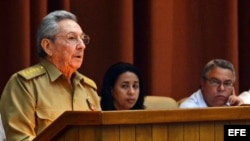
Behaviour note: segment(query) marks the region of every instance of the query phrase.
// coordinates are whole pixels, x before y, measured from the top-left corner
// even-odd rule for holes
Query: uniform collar
[[[56,80],[60,77],[63,76],[63,73],[58,70],[59,69],[54,66],[56,65],[54,65],[49,61],[46,59],[42,59],[41,61],[41,65],[45,68],[48,74],[50,79],[52,82]],[[74,81],[76,82],[80,82],[81,81],[83,84],[83,81],[80,80],[84,80],[83,79],[83,76],[77,71],[71,75],[73,76],[71,77],[74,77]]]

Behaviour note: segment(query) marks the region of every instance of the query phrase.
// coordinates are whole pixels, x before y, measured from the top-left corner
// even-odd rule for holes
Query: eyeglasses
[[[87,35],[83,35],[79,36],[75,34],[69,34],[65,35],[58,35],[55,37],[61,37],[65,38],[66,42],[72,45],[75,45],[81,43],[79,42],[83,42],[86,46],[87,43],[88,45],[90,41],[90,37]]]
[[[219,80],[213,78],[211,79],[207,79],[205,80],[209,82],[211,86],[216,87],[223,85],[225,88],[232,88],[233,84],[233,82],[229,80],[227,81],[222,82]]]

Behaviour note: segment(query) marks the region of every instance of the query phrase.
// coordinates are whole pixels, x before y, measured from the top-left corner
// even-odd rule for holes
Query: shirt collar
[[[60,77],[63,76],[62,72],[59,71],[58,68],[49,61],[46,59],[42,59],[41,62],[41,64],[46,70],[50,79],[52,82],[56,80]],[[80,80],[83,80],[83,76],[77,71],[71,76],[74,77],[74,81],[77,83],[81,82],[82,83],[84,82]]]

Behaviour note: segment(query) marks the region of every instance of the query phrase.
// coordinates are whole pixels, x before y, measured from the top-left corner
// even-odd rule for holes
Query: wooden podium
[[[241,106],[239,107],[225,107],[194,109],[178,109],[156,110],[146,110],[124,111],[114,111],[92,112],[84,112],[68,111],[63,114],[33,140],[36,141],[224,141],[224,125],[235,124],[250,124],[250,106]]]

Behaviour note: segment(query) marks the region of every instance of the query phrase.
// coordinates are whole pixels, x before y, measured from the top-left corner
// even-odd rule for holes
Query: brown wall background
[[[84,63],[79,71],[85,74],[95,80],[100,90],[103,75],[107,68],[112,64],[118,61],[125,61],[133,63],[139,67],[143,73],[146,85],[146,90],[149,95],[163,95],[172,97],[177,100],[190,95],[199,88],[199,81],[202,68],[210,59],[219,58],[230,60],[235,66],[237,73],[236,89],[238,93],[250,89],[249,78],[250,67],[248,53],[250,53],[249,41],[250,33],[250,17],[248,16],[250,12],[250,1],[246,0],[52,0],[10,0],[0,2],[0,16],[1,20],[0,25],[0,43],[1,47],[0,58],[0,89],[1,91],[12,73],[37,63],[39,60],[36,50],[36,32],[41,20],[48,12],[59,9],[69,10],[77,16],[80,24],[85,32],[90,35],[92,43],[87,46]]]

